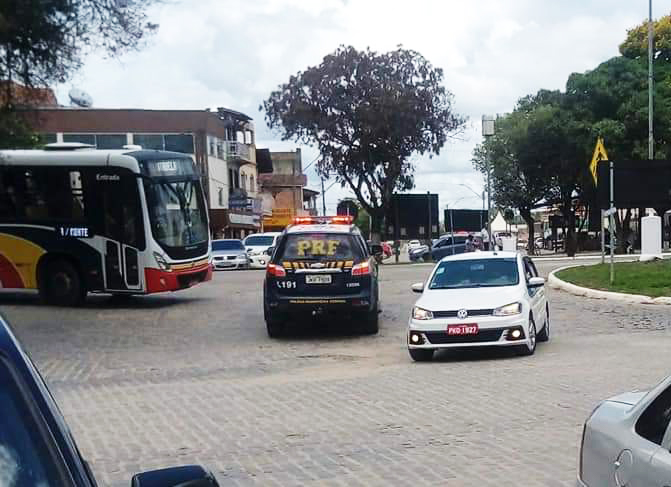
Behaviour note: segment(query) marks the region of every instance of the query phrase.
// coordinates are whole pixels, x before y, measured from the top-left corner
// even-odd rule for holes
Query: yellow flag
[[[595,185],[597,184],[597,172],[598,162],[603,161],[609,160],[603,141],[603,140],[600,136],[597,141],[592,159],[590,165],[590,171],[593,177]]]

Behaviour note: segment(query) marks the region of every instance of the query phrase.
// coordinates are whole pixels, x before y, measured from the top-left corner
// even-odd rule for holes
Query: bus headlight
[[[153,252],[154,257],[157,264],[160,270],[166,271],[170,271],[171,270],[170,265],[161,254],[157,252]]]

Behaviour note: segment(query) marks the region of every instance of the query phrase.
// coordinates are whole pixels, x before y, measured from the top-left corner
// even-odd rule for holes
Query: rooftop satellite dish
[[[92,98],[89,94],[84,91],[77,88],[72,88],[69,92],[69,97],[72,105],[75,106],[85,108],[90,108],[93,102]]]

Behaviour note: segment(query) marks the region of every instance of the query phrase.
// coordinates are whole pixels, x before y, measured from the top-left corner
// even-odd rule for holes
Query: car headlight
[[[166,271],[170,271],[170,265],[161,254],[157,252],[153,252],[154,257],[157,264],[160,270]]]
[[[433,319],[433,313],[430,311],[419,307],[415,307],[414,306],[412,315],[414,320],[429,320]]]
[[[493,314],[495,316],[509,316],[519,314],[522,312],[522,305],[520,302],[516,302],[494,309]]]
[[[238,259],[246,259],[248,258],[247,254],[240,254],[236,257],[238,257]]]

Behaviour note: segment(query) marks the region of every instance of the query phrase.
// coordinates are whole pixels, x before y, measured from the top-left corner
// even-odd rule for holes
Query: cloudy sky
[[[324,56],[342,44],[382,51],[393,50],[398,44],[421,52],[430,62],[444,70],[446,87],[454,94],[457,112],[469,118],[468,129],[461,140],[447,143],[438,157],[417,159],[416,191],[439,192],[441,207],[478,208],[482,200],[460,184],[467,184],[476,192],[483,190],[483,178],[471,168],[470,155],[480,136],[480,116],[510,111],[518,98],[542,88],[563,89],[569,73],[589,70],[618,53],[617,48],[629,29],[647,18],[648,0],[197,0],[165,0],[149,12],[152,20],[160,24],[160,30],[144,50],[111,61],[92,55],[71,82],[56,89],[61,103],[67,103],[67,90],[74,85],[92,94],[96,108],[200,109],[224,106],[246,113],[255,119],[258,146],[281,151],[298,147],[294,142],[284,142],[267,128],[258,107],[273,89],[298,71],[318,64]],[[329,212],[346,193],[336,185],[326,193]],[[657,17],[671,12],[671,0],[654,0],[653,15]],[[306,167],[318,154],[313,148],[303,146],[303,163]],[[317,189],[320,183],[313,166],[308,169],[309,186]]]

